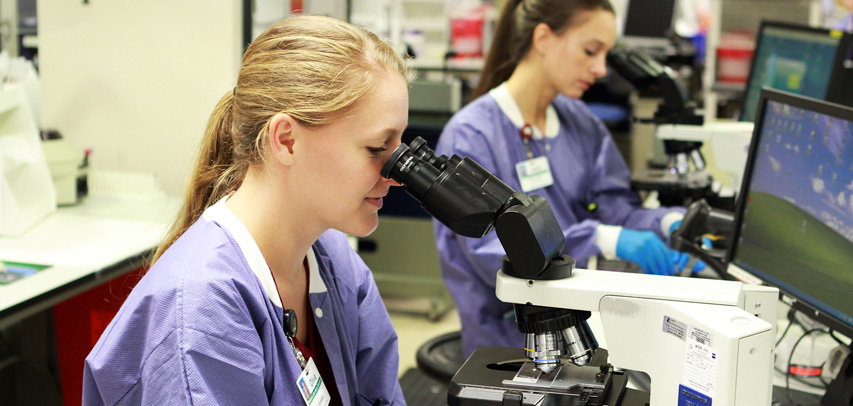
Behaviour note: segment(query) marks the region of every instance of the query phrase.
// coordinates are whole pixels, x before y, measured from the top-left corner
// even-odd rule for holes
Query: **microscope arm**
[[[709,279],[687,278],[594,270],[576,269],[571,278],[555,280],[532,281],[506,275],[502,272],[498,273],[496,288],[497,297],[502,301],[509,303],[528,303],[537,306],[583,310],[595,312],[600,311],[601,300],[605,297],[611,296],[724,306],[736,306],[772,324],[776,322],[775,308],[778,297],[778,289],[752,285],[747,285],[740,282]]]

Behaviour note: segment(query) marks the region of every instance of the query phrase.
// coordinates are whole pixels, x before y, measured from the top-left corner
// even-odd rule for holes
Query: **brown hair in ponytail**
[[[164,240],[152,257],[152,264],[201,216],[205,209],[239,187],[250,166],[262,164],[266,153],[266,137],[270,119],[277,114],[286,113],[305,126],[318,126],[332,122],[369,92],[385,71],[399,72],[407,80],[411,75],[404,62],[391,46],[371,32],[339,20],[318,16],[302,16],[287,19],[271,27],[250,44],[245,53],[235,89],[227,92],[218,102],[208,122],[193,172],[186,190],[183,207]]]
[[[613,5],[607,0],[507,0],[499,16],[489,51],[484,63],[479,83],[472,94],[471,99],[479,97],[508,79],[518,64],[531,48],[534,28],[541,23],[545,23],[556,33],[562,33],[569,28],[580,23],[582,11],[604,10],[614,12]]]

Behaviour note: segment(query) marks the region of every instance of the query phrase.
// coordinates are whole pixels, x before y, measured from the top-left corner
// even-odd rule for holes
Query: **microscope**
[[[639,90],[656,89],[662,99],[652,118],[640,118],[636,121],[654,124],[656,137],[661,140],[668,159],[666,168],[649,170],[634,174],[631,185],[638,190],[653,190],[658,192],[661,204],[665,206],[686,205],[703,198],[713,206],[733,211],[735,199],[723,196],[714,189],[713,178],[706,168],[706,161],[701,151],[704,141],[712,141],[716,167],[733,173],[733,188],[739,185],[739,176],[735,172],[742,172],[752,128],[752,123],[713,122],[707,124],[673,70],[640,51],[617,46],[608,53],[607,62],[613,69]]]
[[[525,336],[524,348],[489,347],[477,349],[453,377],[448,392],[449,406],[488,405],[517,406],[578,405],[728,405],[741,406],[770,405],[778,289],[746,285],[732,281],[686,278],[575,269],[575,260],[562,252],[566,240],[546,199],[513,190],[470,158],[438,156],[419,138],[396,149],[382,167],[381,174],[405,186],[407,192],[422,204],[426,211],[459,235],[478,239],[494,228],[506,254],[497,276],[496,293],[499,300],[514,304],[517,327]],[[588,320],[595,311],[607,346],[600,345]],[[646,378],[632,381],[631,376]]]

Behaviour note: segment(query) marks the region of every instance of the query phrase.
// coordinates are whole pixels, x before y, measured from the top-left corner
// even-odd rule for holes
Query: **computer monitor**
[[[740,121],[754,121],[757,109],[759,93],[762,87],[768,87],[818,99],[826,99],[827,92],[831,85],[832,74],[840,53],[845,53],[839,45],[845,37],[841,31],[817,28],[787,23],[768,21],[762,21],[760,26],[744,96],[743,106]]]
[[[676,4],[676,0],[628,0],[627,8],[622,31],[622,41],[632,48],[663,47],[671,45],[672,28]]]
[[[853,108],[764,88],[757,103],[757,116],[740,195],[736,206],[733,239],[727,253],[727,274],[745,282],[758,282],[778,287],[784,301],[805,314],[848,337],[853,337],[853,200]]]

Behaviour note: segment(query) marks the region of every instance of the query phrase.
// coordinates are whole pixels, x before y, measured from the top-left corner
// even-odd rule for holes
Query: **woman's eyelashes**
[[[371,156],[371,157],[376,158],[380,156],[383,152],[387,151],[387,148],[383,146],[384,147],[367,147],[367,150]]]
[[[596,55],[599,51],[598,50],[586,49],[585,48],[585,52],[588,56],[592,57]]]

